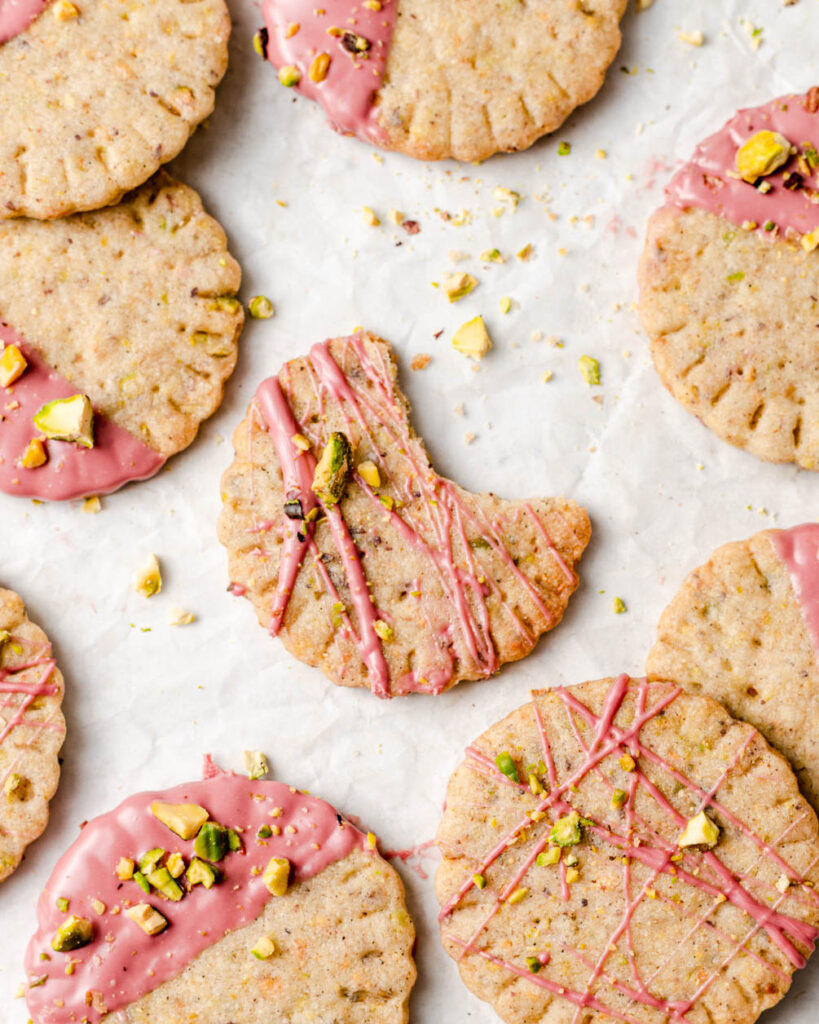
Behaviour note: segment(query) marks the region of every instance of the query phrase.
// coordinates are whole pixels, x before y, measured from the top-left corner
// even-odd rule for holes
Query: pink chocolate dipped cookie
[[[28,1007],[34,1024],[178,1024],[181,1019],[207,1024],[280,1024],[302,1018],[352,1024],[406,1024],[408,996],[415,978],[412,950],[414,932],[398,875],[378,854],[374,843],[324,801],[282,784],[219,772],[206,779],[161,792],[141,793],[85,825],[78,839],[58,863],[38,902],[38,928],[27,949]]]
[[[277,69],[281,83],[322,104],[333,128],[384,148],[398,150],[420,159],[481,160],[496,152],[524,149],[544,134],[556,130],[576,107],[596,95],[620,44],[619,22],[627,0],[598,0],[580,5],[574,0],[538,0],[525,4],[505,4],[490,0],[458,0],[443,7],[434,0],[330,0],[320,8],[304,0],[262,0],[264,28],[257,36],[257,48]]]
[[[504,663],[527,655],[543,633],[557,625],[578,582],[574,569],[590,538],[586,510],[562,498],[507,501],[490,494],[471,494],[437,474],[410,423],[408,402],[399,389],[393,353],[386,342],[364,332],[313,346],[308,356],[286,363],[278,375],[262,383],[234,437],[236,458],[222,480],[223,503],[218,535],[228,551],[233,592],[249,596],[260,620],[298,659],[319,667],[337,685],[367,687],[379,697],[442,692],[462,680],[487,678]]]
[[[750,722],[789,759],[805,794],[819,810],[819,524],[810,523],[784,530],[765,530],[745,540],[722,545],[705,564],[691,571],[660,618],[656,641],[647,660],[648,675],[663,678],[673,677],[688,690],[704,693],[722,702],[734,716]]]
[[[532,694],[532,700],[489,729],[467,749],[465,760],[451,778],[437,841],[444,858],[436,878],[442,940],[467,986],[511,1024],[664,1024],[705,1021],[715,1024],[751,1024],[787,992],[794,972],[805,965],[819,934],[819,830],[815,813],[800,794],[789,765],[752,726],[733,720],[723,707],[707,697],[687,694],[674,682],[631,679],[625,675]]]
[[[764,459],[819,470],[819,331],[817,325],[819,270],[819,86],[805,94],[783,96],[759,108],[742,111],[697,148],[691,160],[672,179],[666,191],[666,204],[650,218],[640,269],[640,310],[657,370],[671,393],[720,437]]]
[[[110,492],[128,482],[153,476],[170,456],[192,443],[200,424],[221,402],[224,384],[234,367],[244,312],[235,294],[240,282],[240,268],[227,252],[224,231],[206,214],[195,191],[161,174],[117,206],[48,223],[29,220],[0,222],[0,489],[9,494],[57,501]]]

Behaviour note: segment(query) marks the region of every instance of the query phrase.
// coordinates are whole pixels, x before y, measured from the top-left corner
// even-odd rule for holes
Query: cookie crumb
[[[190,624],[195,621],[195,615],[178,606],[173,606],[169,611],[169,625],[174,626],[182,626]]]

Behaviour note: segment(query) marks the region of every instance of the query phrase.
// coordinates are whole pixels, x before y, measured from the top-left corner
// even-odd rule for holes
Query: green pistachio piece
[[[328,439],[316,468],[312,484],[312,488],[325,506],[335,506],[341,498],[352,463],[352,453],[350,444],[345,434],[333,431]]]

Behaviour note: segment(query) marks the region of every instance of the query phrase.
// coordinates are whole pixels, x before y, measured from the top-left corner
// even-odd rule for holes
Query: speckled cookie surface
[[[543,632],[557,625],[578,582],[574,568],[588,542],[591,530],[585,510],[565,499],[507,501],[490,494],[474,495],[435,474],[423,445],[408,422],[409,406],[398,385],[396,365],[389,344],[371,335],[361,334],[315,346],[308,357],[294,360],[262,385],[234,437],[236,459],[224,476],[219,535],[228,552],[232,588],[252,601],[261,624],[280,636],[289,651],[301,660],[319,667],[337,685],[368,687],[381,697],[414,692],[439,693],[462,680],[488,677],[504,663],[527,655]],[[343,432],[353,446],[353,468],[336,508],[318,507],[311,489],[314,465],[332,432]],[[283,459],[304,470],[304,480],[283,479]],[[368,484],[359,467],[368,462],[377,471]],[[273,397],[280,399],[278,421],[270,415]]]
[[[764,531],[742,541],[729,543],[717,549],[706,563],[690,573],[660,619],[656,641],[648,657],[647,670],[651,676],[676,679],[689,690],[705,693],[722,702],[733,715],[751,723],[790,760],[803,790],[815,807],[819,806],[819,661],[787,568],[772,544],[772,532]]]
[[[699,209],[682,210],[667,205],[652,216],[640,268],[640,313],[658,373],[676,399],[722,439],[770,462],[793,462],[807,469],[819,470],[819,341],[816,326],[819,309],[819,252],[805,252],[798,242],[767,238],[741,229],[719,215]]]
[[[815,814],[801,795],[789,766],[751,726],[735,721],[714,700],[682,693],[676,684],[617,678],[541,693],[478,738],[451,779],[438,839],[444,858],[436,879],[444,946],[459,963],[462,980],[511,1024],[608,1024],[612,1019],[637,1024],[664,1024],[671,1019],[707,1020],[715,1024],[750,1024],[788,990],[794,969],[803,965],[819,932],[819,895],[802,882],[819,882],[819,841]],[[712,845],[680,845],[687,823],[702,813],[719,830]],[[571,845],[549,842],[554,826]]]
[[[0,316],[54,369],[90,398],[96,410],[165,458],[192,443],[201,422],[219,407],[226,381],[235,366],[243,313],[235,294],[242,278],[239,266],[227,252],[224,230],[204,211],[198,193],[161,173],[114,207],[50,222],[19,220],[0,223]]]
[[[411,952],[415,932],[406,910],[403,887],[395,871],[381,859],[356,850],[312,879],[293,886],[285,897],[269,901],[262,915],[252,924],[229,935],[207,950],[178,977],[166,982],[125,1009],[101,1018],[109,1024],[179,1024],[180,1020],[194,1019],[200,1024],[292,1024],[296,1022],[331,1021],[340,1024],[407,1024],[409,995],[416,976]],[[260,937],[275,935],[278,953],[261,963],[247,954]]]
[[[48,821],[49,803],[57,788],[60,772],[58,757],[65,736],[65,725],[61,709],[64,687],[63,678],[53,659],[49,642],[42,630],[28,619],[22,600],[12,591],[0,589],[0,883],[16,869],[27,846],[43,832]]]
[[[49,218],[108,205],[149,178],[163,164],[178,154],[194,129],[214,108],[214,90],[226,70],[230,20],[224,0],[85,0],[76,2],[77,16],[64,17],[65,7],[53,3],[23,32],[0,46],[0,217],[23,216]]]

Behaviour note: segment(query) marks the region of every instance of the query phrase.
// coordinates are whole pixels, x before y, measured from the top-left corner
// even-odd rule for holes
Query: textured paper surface
[[[0,496],[0,582],[18,591],[52,638],[67,685],[64,772],[50,827],[0,893],[0,1023],[24,1024],[25,1006],[13,998],[40,888],[82,821],[106,810],[135,790],[172,785],[198,775],[203,752],[238,770],[243,747],[265,749],[278,778],[321,795],[377,832],[385,849],[410,848],[434,836],[448,778],[470,740],[527,697],[529,688],[641,670],[660,612],[687,572],[725,541],[819,516],[819,476],[761,462],[719,441],[666,394],[653,370],[633,305],[645,219],[659,202],[668,172],[738,108],[813,85],[819,10],[816,0],[796,4],[660,0],[624,20],[624,46],[599,97],[527,154],[497,157],[482,166],[422,165],[334,135],[318,108],[284,90],[250,45],[260,12],[249,0],[235,0],[231,66],[208,129],[199,131],[171,170],[200,190],[210,211],[221,219],[245,271],[244,298],[263,292],[277,305],[274,320],[248,323],[225,405],[190,448],[155,479],[104,499],[100,515]],[[260,379],[327,336],[349,331],[361,323],[394,343],[418,428],[439,469],[466,486],[509,496],[565,493],[589,507],[595,535],[581,567],[582,583],[562,624],[526,659],[489,681],[463,685],[441,698],[379,702],[366,693],[334,689],[318,672],[295,662],[257,625],[250,604],[227,594],[226,559],[215,537],[220,475],[231,459],[230,437]],[[419,981],[411,1008],[414,1023],[497,1020],[492,1010],[468,994],[438,943],[431,881],[400,865],[418,930]],[[796,979],[790,996],[764,1019],[770,1024],[813,1024],[819,992],[819,958]],[[479,312],[484,315],[496,345],[477,371],[449,346],[453,330]],[[161,557],[163,593],[147,602],[130,591],[130,576],[149,551]],[[481,285],[453,306],[433,284],[455,268],[475,273]],[[518,212],[492,217],[497,186],[521,192]],[[583,353],[599,359],[603,386],[590,390],[576,367]],[[177,604],[198,615],[194,625],[171,629],[168,610]],[[387,222],[390,207],[419,222],[415,236]],[[478,254],[493,246],[512,259],[484,269]],[[677,32],[700,30],[707,36],[701,49],[680,41]],[[754,52],[743,16],[762,28],[762,46]],[[360,217],[364,204],[376,210],[385,226],[369,228]],[[426,371],[412,372],[409,362],[420,352],[434,356]],[[528,263],[513,257],[528,242],[535,248]],[[437,860],[429,850],[418,863],[431,872]],[[615,595],[627,602],[627,614],[612,613]],[[505,317],[498,306],[505,295],[516,303]],[[453,265],[448,251],[468,253],[472,258]],[[560,140],[572,143],[569,156],[556,155]]]

